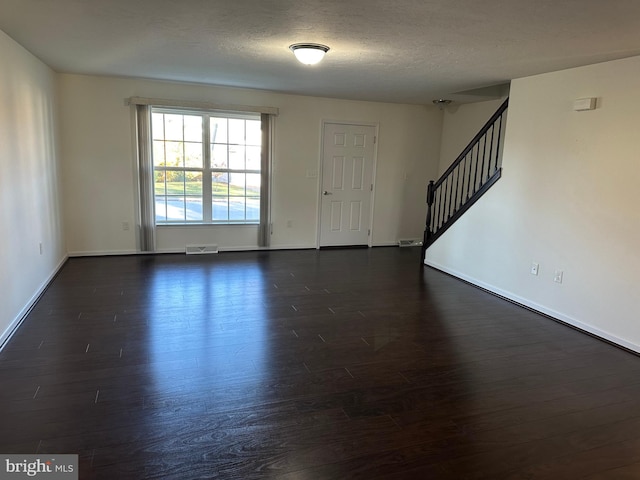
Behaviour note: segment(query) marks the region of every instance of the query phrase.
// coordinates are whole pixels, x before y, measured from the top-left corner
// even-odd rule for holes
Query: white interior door
[[[369,245],[371,211],[373,190],[373,176],[375,152],[375,134],[376,130],[374,126],[328,123],[324,124],[323,142],[323,157],[322,162],[320,246],[336,246]]]

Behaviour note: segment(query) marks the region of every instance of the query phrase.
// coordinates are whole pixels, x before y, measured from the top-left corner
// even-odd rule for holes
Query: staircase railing
[[[506,124],[504,120],[508,104],[508,98],[488,121],[457,158],[438,180],[429,182],[427,193],[427,202],[428,206],[422,251],[422,262],[427,248],[438,238],[501,177],[501,148]]]

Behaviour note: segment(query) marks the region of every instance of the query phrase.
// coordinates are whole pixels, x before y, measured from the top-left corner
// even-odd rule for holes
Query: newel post
[[[425,231],[431,232],[432,210],[434,209],[432,208],[434,201],[434,182],[432,179],[429,183],[427,190],[427,205],[428,205],[426,221],[426,226]]]
[[[426,202],[428,206],[427,209],[426,223],[424,232],[422,250],[421,261],[421,265],[425,264],[424,263],[424,259],[427,246],[429,241],[432,234],[431,226],[432,218],[432,214],[434,199],[434,182],[435,181],[431,180],[428,185],[427,192],[427,197]]]

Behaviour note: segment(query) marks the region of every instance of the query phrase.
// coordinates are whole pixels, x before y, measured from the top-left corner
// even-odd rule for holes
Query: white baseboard
[[[117,250],[113,251],[79,251],[69,252],[67,256],[72,257],[100,256],[128,255],[140,254],[149,253],[147,252],[142,252],[135,250]]]
[[[154,252],[144,252],[136,250],[95,251],[76,251],[67,253],[69,257],[105,256],[129,255],[162,254],[185,253],[184,247],[180,248],[173,248],[159,249]],[[278,250],[294,250],[317,249],[315,244],[286,244],[284,245],[274,245],[266,247],[252,246],[235,246],[219,247],[219,252]],[[383,247],[398,246],[398,242],[378,242],[371,245],[374,247]]]
[[[47,278],[38,288],[19,313],[9,324],[0,336],[0,351],[5,347],[12,336],[17,331],[21,324],[54,278],[60,270],[69,257],[66,254]]]
[[[271,250],[302,250],[315,249],[317,248],[315,244],[302,244],[294,245],[288,244],[290,245],[274,245],[267,247],[262,247],[258,249]]]
[[[237,251],[258,251],[281,250],[291,250],[308,249],[312,249],[316,246],[304,245],[274,245],[276,246],[271,246],[261,247],[257,246],[235,247],[221,247],[219,251],[226,251],[230,252]]]
[[[69,252],[68,257],[102,256],[133,255],[185,253],[184,247],[180,248],[173,248],[159,249],[154,252],[146,252],[135,250],[98,251],[79,251]],[[313,249],[317,246],[306,244],[304,245],[300,244],[298,245],[275,245],[266,247],[252,246],[235,246],[219,247],[219,252],[249,251],[276,250],[292,250]]]
[[[560,321],[578,329],[637,353],[640,353],[640,345],[628,341],[611,333],[590,325],[564,314],[517,295],[512,292],[504,290],[437,263],[429,260],[424,260],[425,266],[426,265],[463,280],[499,296]]]
[[[384,247],[393,246],[398,247],[398,242],[396,241],[394,242],[378,242],[372,243],[371,247]]]
[[[223,247],[219,247],[218,252],[232,252],[255,251],[285,250],[287,250],[315,249],[315,246],[309,245],[278,245],[274,246],[263,247],[255,246],[241,246]],[[183,249],[162,249],[152,253],[157,253],[161,254],[166,253],[185,253]]]

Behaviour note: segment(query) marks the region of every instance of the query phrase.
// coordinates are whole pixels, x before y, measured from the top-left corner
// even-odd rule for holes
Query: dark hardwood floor
[[[245,252],[204,256],[162,255],[70,259],[0,355],[0,453],[78,453],[81,479],[201,478],[306,480],[311,479],[640,479],[640,358],[622,350],[495,297],[437,271],[419,267],[420,248],[381,248],[356,250]]]

